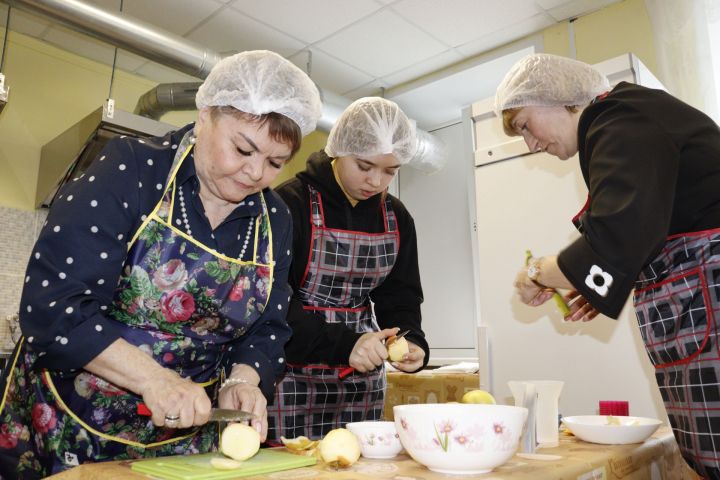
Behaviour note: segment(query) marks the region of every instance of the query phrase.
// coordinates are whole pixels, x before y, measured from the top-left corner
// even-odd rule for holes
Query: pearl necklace
[[[187,215],[187,211],[184,199],[183,188],[182,184],[178,188],[178,198],[180,205],[181,214],[183,223],[186,231],[188,235],[192,236],[192,232],[189,223]],[[248,228],[245,237],[241,251],[238,257],[241,261],[249,244],[249,240],[252,234],[253,230],[254,219],[251,218],[248,224]],[[238,240],[240,240],[240,235],[238,235]]]

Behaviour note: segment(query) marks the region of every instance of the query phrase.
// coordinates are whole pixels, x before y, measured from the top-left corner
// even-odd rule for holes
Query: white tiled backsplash
[[[33,247],[48,213],[47,209],[29,211],[0,207],[0,348],[4,342],[4,335],[7,329],[4,321],[5,317],[18,311],[26,267]]]

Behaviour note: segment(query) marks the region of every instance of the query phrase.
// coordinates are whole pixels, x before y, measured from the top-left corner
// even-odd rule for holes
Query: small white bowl
[[[562,421],[573,434],[582,440],[593,443],[604,444],[625,444],[640,443],[644,441],[654,433],[662,423],[659,419],[625,416],[613,416],[621,425],[609,424],[609,415],[588,415],[586,416],[575,416],[563,417]]]
[[[355,422],[346,424],[346,428],[358,437],[360,443],[362,456],[367,458],[382,459],[392,458],[402,451],[402,446],[399,439],[394,422],[388,421],[364,421],[362,422]]]

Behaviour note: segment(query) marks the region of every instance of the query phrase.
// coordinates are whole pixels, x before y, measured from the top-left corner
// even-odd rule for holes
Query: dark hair
[[[515,129],[512,124],[513,121],[518,113],[523,107],[518,107],[514,108],[509,108],[502,111],[503,131],[509,136],[519,136],[520,134]],[[566,110],[572,113],[578,112],[579,106],[572,106],[565,106]]]
[[[241,111],[231,106],[211,106],[209,108],[211,117],[214,122],[220,114],[230,115],[236,118],[243,119],[255,124],[261,127],[267,124],[270,137],[274,140],[281,143],[289,145],[291,148],[290,160],[294,156],[301,146],[302,135],[301,130],[297,123],[286,116],[275,112],[260,115],[256,115]]]

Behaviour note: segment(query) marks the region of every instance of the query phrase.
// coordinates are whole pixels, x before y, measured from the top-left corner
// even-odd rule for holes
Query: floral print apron
[[[363,333],[380,330],[371,307],[370,292],[383,282],[393,268],[400,243],[395,214],[388,199],[381,203],[386,227],[384,232],[372,233],[326,228],[321,194],[309,185],[312,215],[311,248],[305,273],[298,294],[306,309],[323,314],[327,323],[343,323],[354,332]],[[289,439],[302,435],[316,440],[335,428],[339,428],[350,422],[382,419],[386,382],[384,366],[367,373],[354,372],[347,374],[348,366],[310,365],[288,365],[286,375],[277,385],[274,405],[268,407],[269,441],[276,444],[282,435]]]
[[[720,346],[718,340],[720,313],[720,229],[670,236],[663,249],[642,271],[635,284],[634,304],[638,321],[647,352],[655,368],[655,375],[676,440],[686,461],[700,474],[711,479],[720,479]]]
[[[270,222],[262,192],[263,213],[256,218],[252,261],[242,261],[227,257],[198,242],[172,225],[177,170],[193,148],[189,132],[181,143],[171,168],[162,198],[133,237],[109,314],[125,326],[123,338],[166,367],[205,386],[209,396],[214,402],[222,357],[230,342],[244,334],[263,312],[270,294],[274,266]],[[19,478],[40,478],[85,462],[89,462],[207,452],[217,448],[217,424],[213,421],[201,427],[180,430],[154,426],[149,418],[135,413],[142,397],[115,386],[87,371],[34,371],[31,366],[39,353],[21,339],[16,349],[0,407],[0,462],[19,461],[15,470]]]

